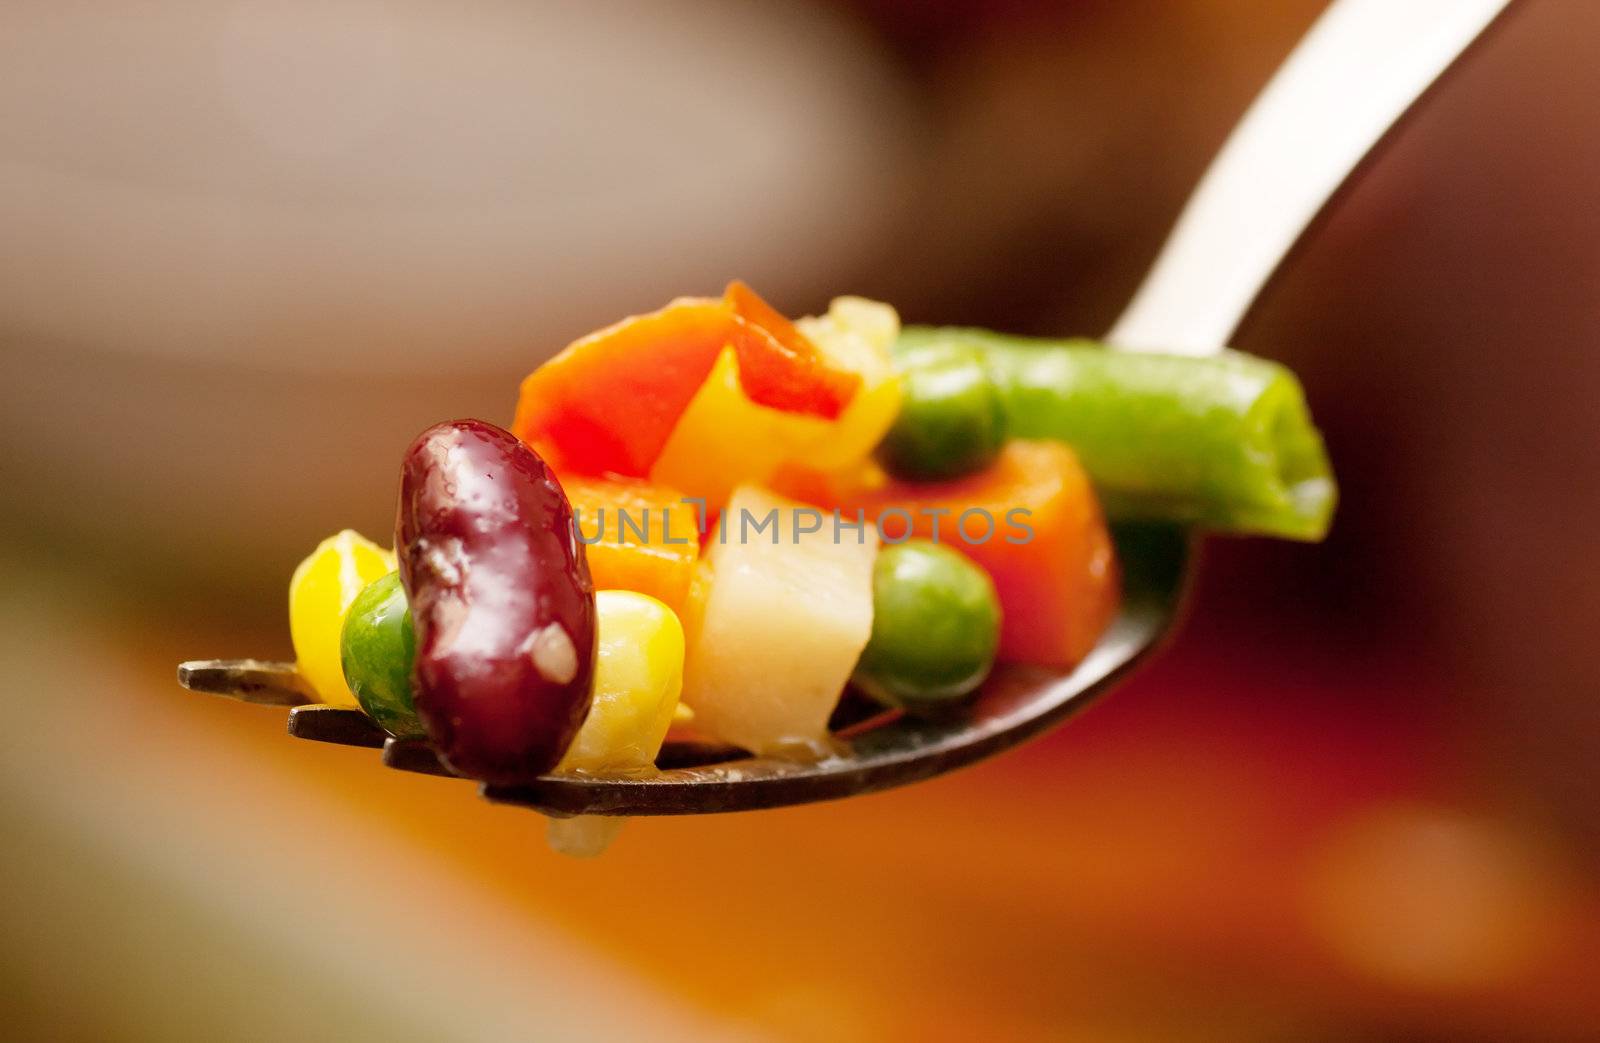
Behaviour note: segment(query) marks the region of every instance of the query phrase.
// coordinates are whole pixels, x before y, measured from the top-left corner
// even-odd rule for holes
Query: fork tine
[[[315,702],[315,697],[292,663],[247,659],[228,660],[197,660],[181,663],[177,670],[178,681],[185,689],[228,697],[253,704],[283,706],[299,706]]]
[[[443,763],[426,740],[390,738],[385,742],[383,749],[383,763],[388,767],[399,770],[450,778],[459,777]]]
[[[288,734],[297,738],[344,745],[378,749],[383,748],[389,736],[360,710],[322,705],[297,706],[290,710],[287,726]]]

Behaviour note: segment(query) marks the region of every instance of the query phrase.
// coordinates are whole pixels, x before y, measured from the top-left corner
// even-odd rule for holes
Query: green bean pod
[[[1024,338],[972,328],[907,328],[896,345],[897,363],[908,370],[939,356],[936,346],[977,349],[1001,400],[1010,437],[1058,439],[1072,446],[1093,480],[1107,515],[1116,520],[1153,520],[1190,524],[1218,531],[1315,541],[1326,535],[1336,501],[1336,487],[1320,434],[1312,422],[1299,381],[1282,365],[1232,350],[1204,357],[1110,351],[1092,341]]]

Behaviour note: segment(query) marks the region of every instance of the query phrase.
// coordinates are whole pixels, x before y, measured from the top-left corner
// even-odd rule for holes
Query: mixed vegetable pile
[[[858,298],[835,299],[826,314],[791,322],[737,281],[720,298],[683,298],[580,339],[525,378],[510,430],[473,419],[439,424],[422,433],[403,456],[393,553],[348,530],[327,539],[297,568],[290,586],[291,630],[300,673],[325,703],[360,708],[391,735],[426,739],[456,774],[511,785],[551,772],[647,774],[674,727],[764,755],[817,756],[830,750],[829,719],[847,687],[906,713],[940,713],[976,692],[998,660],[1069,669],[1093,648],[1118,609],[1119,571],[1107,520],[1146,519],[1313,541],[1327,530],[1336,491],[1297,381],[1281,365],[1233,352],[1210,359],[1110,352],[1090,342],[1026,339],[970,329],[902,328],[891,306]],[[597,846],[594,828],[567,825],[563,847]]]

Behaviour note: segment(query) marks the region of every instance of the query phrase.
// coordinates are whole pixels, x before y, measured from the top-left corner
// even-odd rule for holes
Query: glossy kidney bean
[[[544,460],[508,432],[480,420],[460,420],[436,425],[421,434],[408,450],[402,468],[396,538],[400,572],[412,611],[416,642],[414,696],[417,713],[437,751],[457,773],[495,784],[515,784],[554,768],[581,725],[590,705],[596,647],[595,598],[583,550],[575,534],[569,502]]]

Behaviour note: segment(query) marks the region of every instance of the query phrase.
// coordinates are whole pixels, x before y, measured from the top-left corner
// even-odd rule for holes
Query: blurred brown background
[[[479,805],[462,786],[381,771],[361,753],[288,742],[276,713],[196,700],[170,682],[173,662],[196,655],[286,655],[283,590],[292,565],[324,534],[348,524],[381,538],[389,524],[395,456],[416,430],[446,415],[508,416],[517,378],[577,333],[739,274],[794,314],[848,291],[892,300],[909,320],[1076,334],[1109,328],[1213,150],[1323,4],[1312,0],[860,0],[457,3],[21,3],[0,9],[0,393],[6,729],[0,797],[11,865],[0,906],[0,1008],[16,1038],[618,1038],[1241,1040],[1584,1040],[1600,1026],[1600,669],[1596,657],[1600,417],[1600,6],[1581,0],[1521,0],[1369,162],[1266,291],[1235,345],[1295,366],[1327,435],[1345,494],[1332,538],[1320,547],[1214,542],[1187,631],[1161,662],[1072,726],[1010,757],[934,783],[849,804],[689,822],[636,822],[601,863],[566,863],[544,850],[532,816]]]

